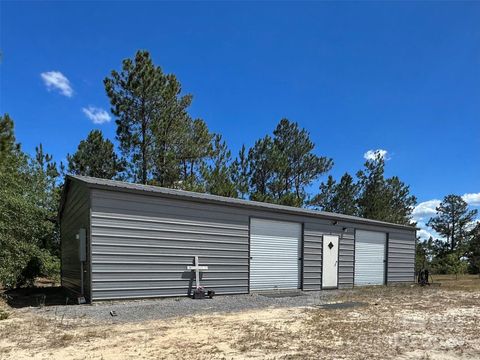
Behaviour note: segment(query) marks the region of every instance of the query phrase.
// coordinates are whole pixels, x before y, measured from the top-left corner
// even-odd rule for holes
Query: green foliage
[[[232,181],[231,166],[231,153],[228,149],[226,143],[222,139],[221,135],[215,134],[213,141],[213,149],[210,163],[203,166],[201,170],[207,192],[216,195],[231,197],[237,197],[237,191],[235,185]]]
[[[464,242],[468,235],[468,225],[473,222],[477,214],[477,210],[468,210],[468,204],[463,200],[461,196],[455,195],[447,195],[436,209],[437,214],[428,221],[427,225],[433,228],[437,232],[448,240],[450,244],[450,249],[452,252],[458,250],[462,252],[466,252],[467,244]]]
[[[249,151],[248,161],[250,170],[250,178],[251,198],[255,200],[272,202],[299,207],[304,205],[307,197],[306,188],[315,180],[333,167],[333,161],[329,158],[317,156],[313,153],[314,144],[311,140],[308,132],[304,129],[300,129],[298,123],[291,122],[287,119],[282,119],[277,126],[273,133],[273,139],[268,135],[257,141]]]
[[[124,170],[124,162],[120,160],[115,151],[113,143],[108,139],[104,139],[102,132],[99,130],[92,130],[88,135],[86,139],[81,141],[76,151],[73,155],[67,154],[68,166],[68,171],[73,174],[108,179],[112,179],[117,178],[119,174]]]
[[[239,152],[238,156],[231,165],[231,179],[236,188],[237,196],[243,199],[248,195],[249,191],[249,168],[248,157],[246,151],[245,145],[241,145],[243,146]]]
[[[358,185],[355,183],[353,178],[347,173],[345,173],[337,184],[333,177],[329,176],[326,183],[321,183],[319,195],[317,193],[308,204],[323,211],[338,213],[349,215],[356,215],[358,211],[357,207]]]
[[[176,148],[175,152],[179,162],[179,178],[176,186],[185,190],[204,191],[204,187],[202,183],[201,174],[201,169],[204,168],[207,160],[212,155],[213,149],[212,140],[213,136],[209,131],[205,122],[200,119],[187,122],[186,127],[182,133],[183,137]]]
[[[378,152],[375,159],[366,161],[365,168],[357,173],[359,189],[358,202],[358,215],[365,218],[407,225],[412,223],[411,216],[416,200],[415,196],[410,195],[409,186],[400,181],[398,177],[394,177],[385,179],[384,174],[385,161]]]
[[[0,309],[0,320],[4,320],[8,319],[9,315],[9,313],[2,309]]]
[[[4,162],[7,158],[8,154],[9,154],[18,146],[15,142],[14,130],[14,126],[13,121],[8,114],[6,114],[0,117],[0,163]]]
[[[173,74],[164,74],[161,68],[153,63],[149,53],[145,51],[138,51],[133,59],[124,59],[121,72],[114,71],[103,81],[112,106],[112,113],[116,116],[117,136],[122,154],[127,160],[130,176],[134,182],[197,191],[204,191],[200,171],[212,153],[212,137],[204,121],[200,119],[192,120],[187,111],[192,101],[191,94],[183,95],[181,85]]]
[[[432,259],[431,267],[433,272],[437,274],[454,274],[458,276],[467,272],[468,268],[468,263],[465,259],[460,257],[458,253],[454,252],[450,252],[443,256],[437,256]]]
[[[120,148],[124,156],[128,158],[134,180],[146,184],[152,173],[154,164],[155,144],[154,130],[158,127],[160,113],[164,107],[163,100],[163,95],[166,79],[160,67],[154,65],[147,51],[138,51],[133,59],[123,59],[121,72],[112,71],[111,76],[104,79],[104,85],[112,106],[111,111],[116,116],[117,132],[117,138],[120,144]]]
[[[357,172],[358,182],[355,182],[352,176],[345,172],[338,184],[331,175],[325,183],[321,183],[318,194],[309,201],[309,205],[324,211],[339,213],[349,215],[357,215],[366,218],[406,225],[412,225],[411,215],[413,208],[416,203],[416,198],[410,194],[410,189],[397,177],[385,178],[384,173],[385,161],[378,153],[375,159],[367,161],[363,170]]]
[[[475,227],[471,230],[470,235],[470,240],[468,245],[466,257],[467,257],[469,264],[469,272],[471,273],[480,274],[480,222],[477,222]]]
[[[480,272],[480,222],[476,222],[473,227],[472,224],[477,213],[476,210],[469,210],[468,205],[460,196],[454,195],[447,195],[437,208],[437,214],[429,220],[427,224],[440,234],[443,238],[434,240],[431,238],[427,241],[422,243],[423,251],[427,253],[426,260],[426,265],[432,272],[442,274],[462,274],[468,271],[471,273],[476,273]],[[421,254],[417,250],[417,255],[419,258]]]
[[[0,283],[6,287],[12,287],[30,284],[37,275],[54,275],[59,269],[57,256],[59,247],[58,226],[56,220],[56,216],[58,208],[59,190],[55,183],[58,173],[50,155],[44,153],[41,144],[37,149],[36,158],[30,159],[21,151],[19,145],[15,143],[12,122],[11,131],[0,133],[0,143],[2,143],[2,160],[0,164],[0,222]],[[5,123],[5,117],[1,117],[0,123]]]

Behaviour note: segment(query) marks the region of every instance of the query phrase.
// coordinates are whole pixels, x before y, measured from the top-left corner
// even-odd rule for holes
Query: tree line
[[[280,120],[272,132],[259,139],[248,149],[244,144],[236,156],[232,154],[221,134],[211,132],[204,119],[190,117],[189,110],[193,98],[191,94],[185,94],[175,75],[164,73],[160,66],[154,64],[148,52],[139,50],[133,58],[123,60],[120,70],[113,70],[104,80],[104,85],[116,123],[116,140],[118,147],[99,130],[93,130],[81,141],[73,154],[67,154],[67,164],[57,164],[49,154],[45,153],[41,144],[37,147],[35,157],[24,153],[15,138],[13,120],[6,114],[0,118],[0,180],[2,184],[0,202],[0,284],[11,287],[28,284],[38,275],[52,276],[59,273],[59,226],[57,216],[64,175],[68,173],[109,179],[113,179],[293,206],[310,208],[402,224],[412,224],[412,212],[417,199],[410,193],[410,188],[397,177],[385,177],[385,162],[380,153],[365,162],[364,167],[353,176],[347,173],[337,181],[331,175],[319,186],[318,193],[311,196],[308,191],[316,181],[329,172],[334,164],[332,159],[318,154],[308,131],[295,122],[285,118]]]
[[[425,268],[437,274],[447,274],[480,273],[480,223],[476,218],[478,212],[476,209],[470,210],[465,200],[460,196],[452,194],[446,196],[436,209],[436,215],[429,219],[426,225],[430,227],[440,235],[443,239],[435,239],[432,235],[426,241],[418,241],[416,249],[416,265],[417,269]]]

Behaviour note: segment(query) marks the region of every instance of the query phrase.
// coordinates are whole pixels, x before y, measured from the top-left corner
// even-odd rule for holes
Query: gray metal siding
[[[353,285],[354,244],[354,228],[342,223],[342,227],[333,225],[331,221],[319,219],[310,219],[305,223],[304,242],[304,283],[303,290],[321,290],[322,262],[322,243],[323,235],[339,235],[339,253],[338,276],[338,288],[351,288]],[[344,232],[343,227],[347,227]]]
[[[124,298],[170,296],[186,296],[193,276],[185,267],[192,264],[193,256],[199,256],[200,264],[210,268],[203,273],[201,284],[219,294],[240,293],[248,293],[248,215],[236,213],[235,209],[223,206],[198,203],[188,201],[101,190],[92,190],[92,272],[93,300]]]
[[[210,203],[188,199],[157,196],[146,194],[92,188],[91,232],[92,248],[92,286],[93,300],[123,298],[174,296],[187,295],[191,274],[185,267],[192,264],[193,256],[199,256],[201,265],[209,265],[209,270],[203,273],[202,285],[215,290],[218,294],[245,293],[249,292],[249,219],[254,217],[303,223],[303,254],[301,281],[303,290],[320,290],[322,271],[322,235],[339,235],[339,259],[338,276],[339,288],[352,288],[354,283],[355,229],[382,231],[390,234],[388,265],[388,282],[413,282],[415,231],[398,229],[383,226],[358,224],[340,220],[336,223],[330,219],[308,216],[281,213],[231,204]]]
[[[330,220],[276,213],[227,205],[213,204],[98,189],[92,189],[92,267],[93,299],[103,299],[187,295],[190,273],[186,271],[186,266],[192,263],[193,256],[199,255],[201,264],[209,266],[209,270],[204,272],[202,284],[221,294],[248,292],[249,267],[249,217],[298,222],[304,224],[302,285],[304,290],[321,290],[322,234],[340,235],[339,288],[353,287],[353,254],[354,240],[352,223],[344,232],[340,226],[334,226]]]
[[[89,243],[88,239],[89,219],[89,190],[83,185],[76,183],[70,183],[60,221],[61,243],[61,252],[62,274],[61,281],[63,286],[72,293],[77,295],[81,293],[79,250],[79,244],[76,236],[80,228],[87,228],[87,244]],[[89,265],[87,260],[86,267],[84,273],[85,294],[88,299],[90,288]]]
[[[398,230],[389,233],[388,247],[388,260],[387,283],[396,283],[415,282],[415,243],[416,235],[414,231],[399,231]]]

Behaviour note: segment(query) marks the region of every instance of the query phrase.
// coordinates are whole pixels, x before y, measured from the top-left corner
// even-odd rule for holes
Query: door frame
[[[374,230],[367,230],[360,228],[354,228],[354,247],[353,251],[354,255],[353,268],[353,277],[352,282],[353,280],[352,288],[356,287],[371,286],[388,286],[388,265],[389,247],[390,233],[382,231]],[[383,278],[383,284],[375,285],[361,285],[355,284],[356,272],[357,252],[356,254],[357,242],[357,235],[358,231],[374,232],[381,233],[385,234],[385,239],[384,246],[385,244],[384,254],[383,267],[384,265]]]
[[[252,220],[262,220],[283,222],[292,223],[300,225],[300,237],[298,243],[298,247],[297,254],[298,252],[297,262],[298,264],[297,269],[298,275],[297,290],[303,290],[304,280],[304,230],[305,226],[304,222],[295,220],[287,219],[280,219],[272,217],[264,216],[249,215],[248,218],[248,284],[247,289],[249,295],[252,291],[251,286],[251,259],[252,261],[251,251],[252,233],[251,228],[252,224]],[[252,290],[255,291],[263,291],[261,290]]]
[[[322,290],[333,289],[338,289],[339,283],[339,259],[340,253],[339,249],[340,243],[340,237],[339,235],[329,234],[324,234],[322,237],[322,269],[321,284],[321,288]],[[337,261],[336,274],[336,286],[324,286],[325,272],[325,259],[324,254],[325,238],[328,237],[333,237],[337,239],[337,256],[336,263]]]

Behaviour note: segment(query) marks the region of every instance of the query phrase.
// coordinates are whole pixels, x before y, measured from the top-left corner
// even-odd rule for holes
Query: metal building
[[[288,289],[317,290],[358,286],[413,282],[416,233],[415,227],[399,225],[344,215],[163,188],[80,176],[67,176],[60,213],[61,235],[62,285],[75,294],[83,294],[88,301],[187,295],[192,276],[187,266],[192,265],[193,256],[198,256],[201,264],[209,267],[202,277],[202,285],[218,294],[236,294],[259,290]]]

